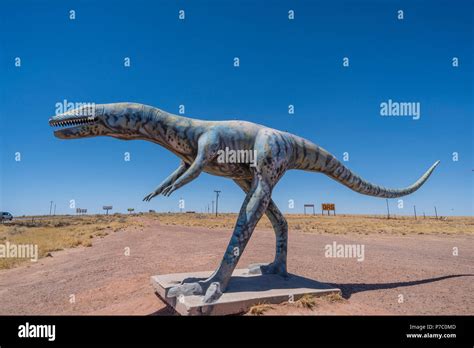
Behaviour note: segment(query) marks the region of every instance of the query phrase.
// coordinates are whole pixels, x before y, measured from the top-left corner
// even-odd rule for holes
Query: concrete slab
[[[170,288],[181,283],[185,279],[196,281],[208,278],[213,272],[180,273],[151,276],[151,282],[158,295],[181,315],[229,315],[247,311],[251,306],[263,303],[276,304],[291,300],[296,300],[305,295],[321,296],[333,293],[340,293],[340,290],[329,285],[296,275],[290,275],[288,281],[277,275],[263,275],[249,274],[248,268],[235,270],[229,283],[227,291],[213,304],[202,303],[202,296],[185,296],[168,298],[167,293]]]

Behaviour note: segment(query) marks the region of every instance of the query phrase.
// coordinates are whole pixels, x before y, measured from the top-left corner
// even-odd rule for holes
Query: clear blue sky
[[[179,104],[185,104],[187,116],[210,120],[243,119],[298,134],[322,146],[341,159],[345,151],[350,153],[349,167],[373,183],[396,188],[410,185],[437,159],[441,164],[421,190],[404,198],[404,209],[397,209],[395,200],[390,201],[392,212],[411,215],[414,203],[419,213],[433,214],[434,204],[442,215],[472,215],[473,211],[473,5],[472,1],[209,1],[6,1],[1,3],[0,20],[1,201],[0,208],[16,215],[48,213],[50,199],[57,203],[57,213],[72,213],[68,200],[75,199],[77,207],[88,208],[89,212],[101,212],[102,205],[111,204],[117,212],[133,206],[137,211],[177,211],[179,198],[185,199],[186,209],[200,211],[214,198],[213,189],[221,189],[220,207],[224,211],[238,211],[244,195],[231,180],[205,174],[167,198],[159,196],[147,204],[141,200],[178,166],[179,160],[157,145],[141,141],[126,142],[106,137],[65,141],[54,138],[47,121],[55,111],[55,104],[62,101],[107,103],[125,101],[145,103],[177,114]],[[274,199],[284,212],[301,212],[304,203],[334,202],[339,213],[385,213],[385,200],[359,195],[321,174],[291,170],[274,190]],[[406,117],[381,118],[379,104],[386,100],[421,102],[421,118],[416,121]],[[342,67],[342,57],[350,57],[350,68]],[[397,20],[397,9],[404,9],[405,20]],[[289,21],[286,14],[291,9],[295,10],[295,20]],[[186,20],[178,20],[179,9],[186,10]],[[124,57],[131,57],[131,68],[123,67]],[[240,57],[241,67],[233,68],[233,57]],[[459,68],[451,67],[452,57],[459,57]],[[288,104],[295,104],[295,115],[288,115]],[[131,152],[131,162],[124,162],[124,152]],[[452,162],[452,152],[459,152],[459,162]],[[295,200],[295,210],[288,209],[288,199]],[[76,10],[76,20],[69,20],[70,9]],[[15,67],[15,57],[21,57],[21,68]],[[15,162],[15,152],[21,152],[21,162]]]

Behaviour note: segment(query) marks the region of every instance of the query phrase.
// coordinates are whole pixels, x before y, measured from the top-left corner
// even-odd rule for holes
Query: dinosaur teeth
[[[72,119],[68,119],[64,120],[65,119],[54,120],[50,120],[49,124],[53,127],[78,126],[77,125],[93,124],[97,121],[97,117],[93,116],[88,116],[90,117],[85,117]]]

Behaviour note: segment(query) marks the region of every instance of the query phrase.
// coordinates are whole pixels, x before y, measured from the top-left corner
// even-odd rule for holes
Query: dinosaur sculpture
[[[161,145],[182,159],[179,167],[154,190],[143,199],[147,201],[160,194],[167,196],[198,177],[201,172],[231,178],[246,194],[232,236],[219,267],[208,279],[196,281],[185,282],[170,289],[167,296],[194,295],[204,295],[203,301],[208,303],[216,300],[226,288],[233,272],[260,218],[265,213],[270,220],[276,235],[276,250],[273,263],[255,265],[250,269],[250,273],[272,273],[287,277],[287,249],[288,225],[283,215],[271,198],[272,190],[287,170],[294,169],[323,173],[358,193],[383,198],[395,198],[410,194],[423,185],[440,161],[435,162],[413,185],[403,189],[388,189],[373,184],[363,179],[351,171],[326,150],[303,138],[253,123],[241,121],[206,121],[177,116],[153,107],[134,103],[116,103],[81,107],[53,117],[48,121],[52,127],[63,127],[54,132],[55,136],[62,139],[69,139],[99,136],[109,136],[124,140],[146,140]],[[225,148],[236,150],[256,151],[255,166],[246,163],[220,163],[216,160],[218,152]]]

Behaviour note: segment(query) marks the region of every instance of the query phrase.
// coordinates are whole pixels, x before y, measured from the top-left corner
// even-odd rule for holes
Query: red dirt
[[[128,230],[112,233],[104,238],[95,240],[92,247],[71,249],[52,253],[53,256],[12,269],[0,271],[0,315],[49,314],[67,315],[74,314],[86,314],[169,315],[174,313],[155,295],[149,279],[151,275],[170,273],[212,270],[218,265],[232,231],[161,225],[157,222],[146,220],[147,226],[141,230]],[[342,289],[344,301],[334,303],[319,299],[314,310],[299,308],[291,304],[275,306],[264,314],[397,314],[408,315],[431,314],[435,315],[474,314],[474,237],[469,235],[450,236],[442,235],[382,235],[346,236],[313,234],[290,231],[288,268],[290,272],[324,282],[332,283]],[[256,230],[239,264],[240,269],[254,262],[270,262],[273,256],[274,238],[271,230]],[[325,258],[324,246],[333,242],[365,245],[365,261],[359,262],[355,259]],[[459,247],[459,256],[452,256],[453,247]],[[130,247],[130,256],[124,256],[125,247]],[[75,303],[70,303],[71,294],[75,296]],[[399,295],[403,295],[404,301],[399,304]]]

